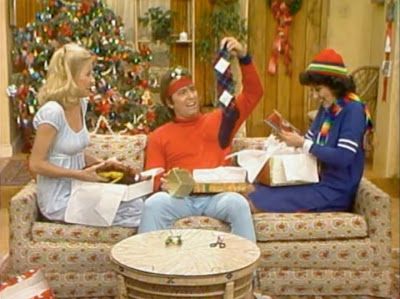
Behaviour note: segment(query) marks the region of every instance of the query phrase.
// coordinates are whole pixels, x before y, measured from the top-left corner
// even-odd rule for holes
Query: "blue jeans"
[[[226,192],[213,195],[197,196],[188,196],[184,198],[176,198],[171,196],[165,192],[157,192],[148,198],[144,203],[144,208],[139,228],[139,233],[143,233],[158,230],[170,228],[176,220],[190,216],[207,216],[221,220],[229,223],[232,229],[232,233],[243,237],[251,241],[256,242],[254,227],[251,213],[249,205],[247,201],[242,195],[232,192]]]

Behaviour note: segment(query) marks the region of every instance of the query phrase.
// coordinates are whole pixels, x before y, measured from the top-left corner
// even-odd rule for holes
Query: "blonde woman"
[[[96,174],[96,169],[106,163],[120,163],[115,161],[104,162],[83,152],[89,143],[89,135],[85,122],[85,116],[87,105],[85,98],[90,94],[90,89],[94,81],[92,74],[93,62],[93,57],[89,51],[76,44],[70,43],[56,50],[51,59],[46,81],[38,93],[39,102],[41,106],[34,118],[33,123],[36,130],[36,135],[29,162],[31,170],[37,174],[38,205],[42,214],[49,220],[63,221],[66,209],[71,192],[71,179],[95,182],[103,180]],[[121,203],[112,224],[131,227],[139,224],[143,202],[139,199]]]

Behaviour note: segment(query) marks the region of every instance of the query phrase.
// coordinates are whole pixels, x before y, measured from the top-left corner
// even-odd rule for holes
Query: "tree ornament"
[[[83,15],[85,15],[89,13],[93,5],[93,1],[91,0],[83,0],[81,4],[80,10]]]
[[[105,98],[104,98],[97,104],[96,105],[96,111],[100,112],[102,116],[108,115],[111,109],[111,104],[109,99]]]
[[[153,111],[149,110],[146,114],[146,119],[148,123],[149,123],[153,122],[156,118],[156,113]]]
[[[142,96],[149,86],[149,62],[152,58],[150,49],[145,45],[136,50],[128,45],[125,40],[122,21],[105,5],[104,0],[42,0],[43,4],[48,6],[35,15],[36,19],[22,28],[13,28],[14,47],[11,53],[11,59],[13,67],[10,85],[7,91],[9,97],[13,104],[15,119],[24,137],[24,148],[29,148],[31,144],[33,115],[39,107],[37,102],[36,93],[45,81],[49,62],[54,51],[66,43],[74,42],[87,48],[96,55],[93,73],[95,80],[95,87],[92,91],[94,95],[89,97],[88,109],[86,116],[87,126],[90,131],[95,125],[99,116],[104,115],[110,118],[110,124],[115,132],[125,129],[125,123],[131,122],[135,128],[141,123],[142,132],[152,130],[168,120],[170,116],[167,108],[160,104],[153,102],[147,92],[142,101]],[[133,122],[134,116],[145,115],[152,110],[156,111],[157,118],[147,117],[139,122]],[[136,128],[135,132],[141,131]]]
[[[148,86],[148,81],[144,79],[142,80],[141,80],[139,84],[142,88],[146,89]]]

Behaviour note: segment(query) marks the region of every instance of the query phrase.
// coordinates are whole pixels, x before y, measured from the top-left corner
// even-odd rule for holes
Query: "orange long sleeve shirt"
[[[145,170],[157,167],[162,167],[167,171],[175,167],[183,168],[192,171],[193,169],[206,168],[213,168],[229,164],[229,160],[225,160],[226,155],[231,152],[231,146],[224,149],[221,148],[218,141],[218,133],[222,118],[222,109],[217,109],[213,111],[205,114],[201,114],[191,119],[185,121],[176,119],[158,128],[149,135],[146,156]],[[233,134],[237,132],[241,125],[247,118],[260,100],[263,94],[262,86],[258,74],[252,62],[245,65],[241,65],[243,90],[236,98],[235,102],[240,114],[238,121],[236,122]]]

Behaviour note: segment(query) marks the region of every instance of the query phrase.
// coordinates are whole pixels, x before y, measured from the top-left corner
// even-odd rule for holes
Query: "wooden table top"
[[[170,229],[134,235],[114,245],[111,251],[111,257],[114,262],[127,269],[135,270],[162,275],[193,276],[198,276],[220,274],[240,270],[253,264],[260,258],[260,251],[256,244],[244,238],[232,234],[217,231],[196,229]],[[176,236],[181,235],[182,245],[174,244],[166,245],[165,242],[169,236]],[[220,248],[219,243],[214,248],[209,245],[216,242],[219,236],[226,247]],[[178,237],[173,237],[175,244]]]

